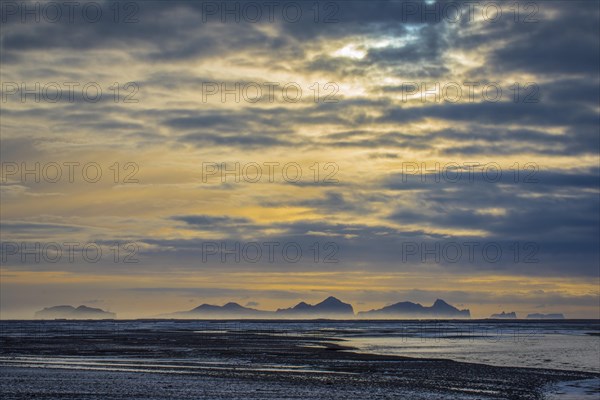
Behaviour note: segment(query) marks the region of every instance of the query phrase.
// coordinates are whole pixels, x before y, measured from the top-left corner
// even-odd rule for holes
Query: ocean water
[[[364,352],[420,358],[442,358],[465,362],[481,363],[490,365],[570,370],[600,373],[600,340],[598,323],[591,321],[579,322],[514,322],[508,323],[486,322],[465,323],[447,322],[434,322],[416,323],[412,322],[390,323],[385,330],[370,327],[366,332],[352,333],[346,336],[350,344]]]
[[[472,320],[468,321],[329,321],[322,320],[302,321],[247,321],[145,320],[125,321],[4,321],[0,321],[0,336],[32,335],[47,336],[61,332],[65,334],[106,331],[116,335],[124,331],[139,330],[188,330],[200,332],[240,332],[253,331],[271,335],[298,335],[317,338],[331,337],[345,340],[343,344],[357,348],[361,352],[422,358],[439,358],[501,366],[544,368],[600,373],[600,320],[528,321],[511,320],[505,321]]]
[[[510,367],[527,367],[600,373],[600,320],[530,321],[484,321],[366,321],[288,322],[271,325],[271,323],[233,324],[229,329],[272,329],[278,332],[330,337],[344,339],[347,345],[357,348],[360,352],[420,358],[438,358],[458,361]],[[545,399],[550,400],[596,400],[600,398],[600,378],[549,385],[545,391]],[[228,329],[225,324],[221,329]]]
[[[302,321],[248,321],[144,320],[116,321],[0,321],[0,335],[3,339],[23,337],[35,346],[37,337],[42,344],[59,337],[73,337],[83,338],[101,333],[109,341],[111,336],[130,335],[137,338],[136,331],[145,332],[193,332],[240,334],[246,338],[249,331],[269,336],[303,336],[304,346],[320,346],[324,339],[331,338],[338,344],[353,347],[353,351],[418,358],[436,358],[509,367],[527,367],[589,372],[600,374],[600,320],[526,321],[329,321],[322,320]],[[149,357],[106,356],[96,352],[90,343],[90,355],[85,356],[38,354],[34,351],[16,355],[10,348],[3,348],[0,363],[5,367],[25,367],[29,370],[82,371],[133,373],[148,373],[159,372],[176,376],[184,376],[206,370],[284,372],[291,375],[319,372],[324,374],[331,372],[314,370],[305,365],[278,363],[245,363],[231,360],[204,358]],[[545,389],[548,399],[598,399],[600,395],[600,378],[552,384]],[[77,346],[83,346],[80,339]]]

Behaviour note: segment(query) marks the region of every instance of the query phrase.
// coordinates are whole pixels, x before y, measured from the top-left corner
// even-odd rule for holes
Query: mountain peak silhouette
[[[324,300],[320,303],[317,304],[332,304],[330,305],[339,304],[344,304],[342,301],[332,296],[330,296]]]
[[[332,296],[315,305],[310,305],[304,302],[300,302],[294,307],[286,309],[279,309],[275,312],[286,314],[292,313],[297,314],[303,313],[310,314],[317,314],[334,315],[332,314],[350,315],[354,316],[354,311],[352,306]]]

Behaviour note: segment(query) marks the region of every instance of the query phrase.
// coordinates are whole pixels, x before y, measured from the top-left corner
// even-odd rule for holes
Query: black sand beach
[[[35,334],[26,334],[26,328],[14,329],[21,323],[4,321],[1,342],[1,390],[3,399],[317,399],[399,398],[408,399],[542,399],[544,386],[563,381],[597,378],[598,374],[526,368],[501,367],[432,359],[417,359],[356,353],[338,339],[320,336],[296,336],[284,331],[196,331],[184,328],[164,330],[135,326],[130,323],[116,323],[118,330],[93,329],[98,322],[79,323],[66,331],[60,322],[35,323],[38,329]]]

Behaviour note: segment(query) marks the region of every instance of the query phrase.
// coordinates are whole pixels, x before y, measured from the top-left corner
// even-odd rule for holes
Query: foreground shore
[[[51,324],[32,336],[8,326],[1,336],[0,364],[1,394],[4,399],[310,399],[402,398],[411,399],[543,399],[545,387],[562,382],[598,378],[598,374],[579,372],[493,366],[432,359],[417,359],[358,353],[338,339],[322,336],[299,336],[274,330],[262,332],[255,331],[190,330],[183,325],[174,329],[162,329],[124,324],[118,331],[95,329],[94,325],[67,330],[59,324]]]

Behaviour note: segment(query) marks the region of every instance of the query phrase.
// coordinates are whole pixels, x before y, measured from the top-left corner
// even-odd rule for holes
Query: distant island
[[[466,309],[460,310],[438,298],[431,307],[425,307],[418,303],[406,302],[401,302],[378,309],[359,313],[358,316],[362,318],[470,318],[470,310]]]
[[[339,319],[467,319],[471,317],[469,309],[459,309],[438,298],[430,307],[408,301],[400,302],[377,309],[355,313],[353,306],[331,296],[316,304],[309,304],[303,301],[292,307],[269,311],[246,307],[234,302],[229,302],[221,306],[208,304],[202,304],[190,310],[160,315],[156,318],[191,319]],[[70,305],[61,305],[45,308],[35,313],[35,319],[116,319],[115,313],[81,305],[76,308]],[[535,313],[527,315],[526,319],[566,319],[562,313],[554,313],[546,314]],[[489,319],[518,319],[516,312],[503,312],[490,315]]]
[[[259,318],[272,319],[284,318],[303,319],[326,318],[354,318],[354,311],[352,306],[339,300],[334,297],[329,297],[318,304],[312,305],[302,302],[290,308],[273,311],[266,311],[245,307],[233,302],[230,302],[222,306],[203,304],[189,311],[184,311],[166,315],[166,317],[177,318],[205,318],[209,319],[228,318],[235,319],[252,318],[261,319]]]
[[[281,308],[274,311],[266,311],[245,307],[233,302],[228,303],[222,306],[203,304],[189,311],[182,311],[161,316],[161,317],[172,318],[219,319],[225,318],[232,319],[242,319],[246,318],[263,319],[315,319],[319,318],[334,319],[352,319],[357,317],[365,319],[397,319],[456,318],[467,319],[471,317],[468,309],[460,310],[438,298],[430,308],[417,303],[407,302],[401,302],[376,310],[360,312],[356,316],[353,306],[331,296],[321,302],[313,305],[301,302],[290,308]]]
[[[108,312],[98,308],[93,308],[82,305],[76,308],[69,305],[59,305],[61,306],[48,307],[36,312],[34,317],[37,319],[116,319],[116,313]]]
[[[176,318],[206,318],[211,319],[228,318],[233,319],[254,318],[258,319],[263,318],[268,318],[272,312],[267,311],[263,311],[245,307],[233,302],[230,302],[222,306],[203,304],[191,310],[187,311],[178,312],[171,314],[165,315],[165,317]]]
[[[542,314],[538,313],[533,313],[535,314],[529,314],[527,315],[527,319],[565,319],[564,315],[561,313]]]
[[[492,319],[517,319],[517,316],[515,312],[512,312],[506,313],[503,311],[499,314],[493,314],[489,317]]]

